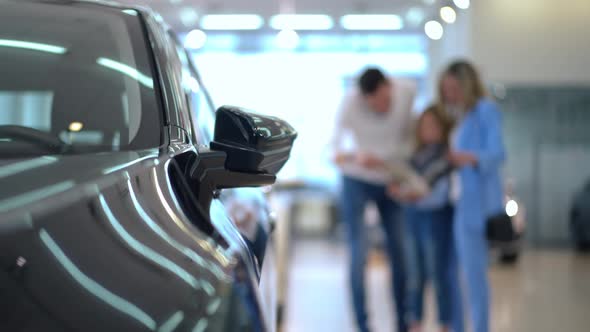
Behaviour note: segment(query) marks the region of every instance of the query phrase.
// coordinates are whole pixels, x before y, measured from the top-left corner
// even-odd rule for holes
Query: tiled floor
[[[510,267],[495,265],[491,267],[491,279],[493,291],[492,332],[590,332],[590,256],[579,256],[567,251],[527,251],[518,264]],[[283,330],[287,332],[330,331],[354,331],[348,292],[346,270],[347,257],[344,246],[324,241],[299,241],[295,246],[290,273],[288,300],[285,324]],[[382,254],[376,252],[371,255],[368,272],[368,299],[372,325],[377,332],[394,331],[394,320],[388,283],[389,271]],[[430,319],[427,325],[427,331],[436,331],[434,320]],[[433,304],[429,299],[428,317],[433,317]]]

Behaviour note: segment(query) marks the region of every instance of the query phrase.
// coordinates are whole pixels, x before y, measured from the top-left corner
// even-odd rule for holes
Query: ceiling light
[[[6,47],[26,49],[56,54],[65,54],[67,50],[66,48],[58,46],[40,43],[16,40],[0,39],[0,47]]]
[[[189,7],[185,7],[180,10],[180,19],[183,25],[187,27],[194,27],[196,24],[198,20],[198,15],[197,11],[193,8]]]
[[[256,30],[262,28],[264,21],[261,16],[257,15],[244,14],[240,15],[207,15],[201,18],[201,28],[208,30]]]
[[[347,30],[399,30],[403,28],[403,22],[401,18],[397,15],[345,15],[341,17],[340,23],[342,27]]]
[[[298,46],[299,42],[299,36],[296,31],[289,29],[284,29],[286,30],[282,30],[277,34],[276,39],[277,46],[280,48],[287,49],[294,49]]]
[[[454,3],[458,8],[463,9],[468,9],[470,6],[470,0],[453,0]]]
[[[84,125],[80,122],[75,121],[75,122],[70,123],[68,130],[71,132],[78,132],[82,130],[83,126]]]
[[[433,40],[437,40],[441,39],[444,33],[444,31],[443,26],[438,22],[433,20],[427,22],[424,27],[426,35],[431,39]]]
[[[149,88],[153,88],[153,80],[151,77],[147,76],[140,72],[136,69],[132,67],[117,61],[110,59],[102,57],[96,60],[97,64],[110,69],[116,71],[136,80],[143,85]]]
[[[407,22],[411,26],[417,27],[417,26],[421,25],[425,18],[425,14],[423,10],[421,8],[415,7],[411,7],[407,12],[405,17]]]
[[[269,24],[271,28],[278,30],[283,30],[287,29],[296,30],[328,30],[332,28],[334,24],[332,18],[327,15],[296,15],[282,14],[271,17]]]
[[[455,22],[457,18],[457,14],[453,8],[449,6],[445,6],[440,9],[440,15],[443,21],[447,22],[447,23],[451,24]]]
[[[186,35],[184,44],[186,48],[190,49],[194,49],[194,50],[202,48],[205,44],[207,40],[207,36],[206,33],[201,30],[197,29],[191,31]]]

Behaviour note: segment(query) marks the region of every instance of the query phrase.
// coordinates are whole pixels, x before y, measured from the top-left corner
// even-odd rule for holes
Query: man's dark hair
[[[376,92],[380,85],[387,82],[387,78],[385,76],[382,71],[376,68],[367,68],[360,77],[358,82],[361,91],[364,95],[368,95],[372,94]]]

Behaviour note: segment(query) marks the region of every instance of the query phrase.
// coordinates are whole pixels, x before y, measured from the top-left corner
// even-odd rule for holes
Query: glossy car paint
[[[149,150],[41,157],[0,161],[0,331],[264,331],[273,329],[272,319],[264,314],[258,285],[261,265],[239,230],[230,220],[220,200],[214,200],[210,211],[205,212],[181,194],[185,187],[182,170],[183,162],[199,156],[196,137],[181,86],[182,69],[176,59],[176,46],[167,27],[158,16],[147,10],[136,8],[144,23],[155,65],[158,89],[164,114],[161,133],[163,140],[161,147]],[[55,1],[60,6],[77,5],[77,2]]]
[[[97,160],[114,160],[119,156],[97,156],[95,166],[79,177],[72,178],[82,162],[88,168],[89,156],[60,158],[53,164],[8,178],[15,182],[34,172],[34,179],[45,176],[48,181],[36,189],[3,199],[0,206],[3,213],[0,247],[5,282],[10,281],[12,285],[3,290],[3,312],[7,314],[8,328],[35,324],[26,330],[84,330],[109,331],[154,330],[174,315],[185,317],[178,322],[188,330],[205,323],[213,330],[234,330],[225,315],[237,308],[258,310],[255,296],[254,271],[244,255],[247,249],[236,234],[224,234],[230,240],[225,247],[195,226],[180,206],[169,180],[169,159],[147,154],[141,162],[130,152],[117,163],[101,163]],[[242,297],[232,293],[245,291],[251,295]],[[218,214],[216,221],[231,225]],[[254,329],[259,322],[249,326]],[[9,209],[21,204],[18,209]]]

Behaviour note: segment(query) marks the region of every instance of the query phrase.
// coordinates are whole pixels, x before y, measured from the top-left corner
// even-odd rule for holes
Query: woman
[[[457,169],[456,203],[454,222],[455,241],[460,265],[465,278],[468,304],[464,307],[469,308],[473,328],[475,332],[489,332],[489,309],[490,305],[489,284],[487,273],[488,263],[488,248],[485,236],[486,222],[488,217],[502,211],[503,192],[501,183],[500,170],[505,158],[505,152],[502,138],[501,115],[495,103],[487,97],[477,71],[468,61],[457,61],[449,66],[442,74],[439,89],[440,104],[457,117],[457,126],[453,135],[449,159]]]

